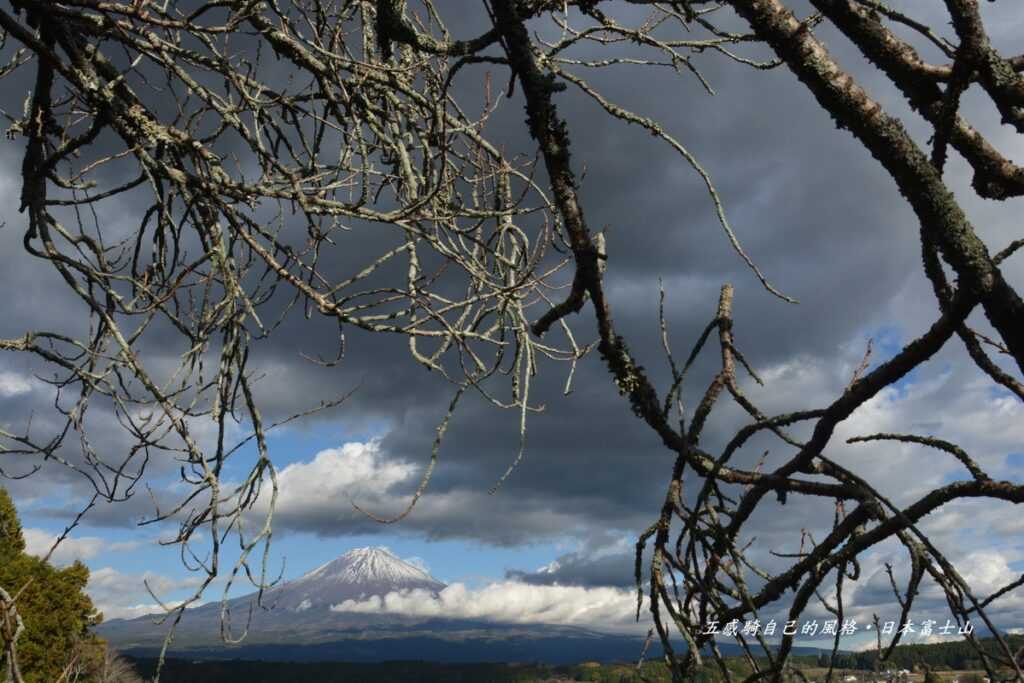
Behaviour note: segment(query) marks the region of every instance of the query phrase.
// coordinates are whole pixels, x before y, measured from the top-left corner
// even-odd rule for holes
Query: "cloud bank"
[[[611,587],[541,586],[514,581],[503,581],[490,584],[480,589],[472,589],[461,583],[451,584],[436,595],[421,589],[391,592],[383,596],[372,596],[364,600],[347,600],[331,607],[331,611],[370,614],[383,614],[460,619],[478,619],[502,623],[526,624],[535,623],[597,627],[612,631],[640,631],[634,621],[637,603],[636,592]]]

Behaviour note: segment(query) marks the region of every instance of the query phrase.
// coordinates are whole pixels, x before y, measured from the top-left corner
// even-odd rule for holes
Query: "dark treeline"
[[[571,665],[484,663],[442,663],[418,661],[404,661],[372,663],[326,662],[274,662],[235,660],[199,660],[167,659],[160,679],[165,683],[290,683],[297,681],[364,683],[534,683],[546,681],[585,681],[599,683],[659,683],[672,681],[668,669],[660,662],[646,662],[640,673],[633,664],[601,664],[594,662]],[[937,670],[980,670],[982,666],[977,654],[966,641],[953,641],[946,643],[899,646],[888,659],[876,665],[876,651],[837,653],[834,668],[841,670],[911,669],[924,667]],[[828,653],[817,655],[798,655],[791,658],[792,666],[798,669],[828,666]],[[152,658],[130,658],[141,675],[148,680],[155,672],[156,660]],[[723,678],[710,663],[698,674],[693,683],[717,683]],[[749,663],[741,657],[729,657],[726,662],[733,673],[742,676],[750,673]],[[1024,636],[1006,636],[1014,651],[1024,645]],[[995,642],[983,640],[986,651],[996,653]]]

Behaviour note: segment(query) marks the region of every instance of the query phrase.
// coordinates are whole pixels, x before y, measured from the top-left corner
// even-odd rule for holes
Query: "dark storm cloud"
[[[506,574],[506,578],[536,585],[574,585],[588,587],[599,586],[634,587],[633,579],[634,557],[632,553],[621,552],[592,558],[580,553],[571,553],[559,557],[549,566],[537,571],[510,570]]]

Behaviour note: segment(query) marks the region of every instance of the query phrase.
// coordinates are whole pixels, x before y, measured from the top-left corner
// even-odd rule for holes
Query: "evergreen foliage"
[[[66,668],[79,673],[79,680],[87,680],[80,673],[96,669],[103,656],[103,641],[90,633],[90,628],[102,620],[85,591],[89,576],[89,569],[79,561],[63,569],[56,568],[47,562],[26,553],[25,541],[13,502],[6,491],[0,487],[0,583],[14,599],[25,628],[17,642],[18,664],[26,683],[50,683],[59,680]],[[6,674],[9,665],[4,654],[0,651],[0,670]],[[6,650],[6,642],[0,641],[0,650]]]

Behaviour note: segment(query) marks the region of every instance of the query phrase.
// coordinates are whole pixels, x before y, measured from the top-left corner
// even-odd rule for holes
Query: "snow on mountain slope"
[[[277,609],[301,611],[323,608],[351,599],[363,598],[373,595],[384,595],[390,592],[414,589],[423,589],[437,594],[445,585],[421,569],[399,558],[386,549],[378,547],[367,547],[352,550],[293,581],[270,590],[264,601],[275,605]]]
[[[326,581],[330,581],[354,584],[388,582],[399,584],[411,582],[424,582],[444,585],[419,568],[402,560],[383,547],[366,547],[349,551],[340,557],[308,573],[294,582],[294,584]]]
[[[231,599],[227,602],[235,635],[246,629],[244,624],[249,623],[248,642],[317,642],[330,634],[346,631],[388,627],[402,628],[425,620],[392,615],[356,615],[333,612],[331,606],[350,600],[362,600],[374,595],[385,595],[391,592],[421,589],[435,595],[447,586],[423,570],[399,558],[385,548],[369,547],[352,550],[297,579],[277,585],[265,591],[258,607],[255,593]],[[215,600],[205,605],[188,610],[176,632],[175,643],[213,647],[220,644],[221,604]],[[138,647],[161,643],[167,627],[154,623],[152,615],[129,620],[114,619],[100,625],[96,631],[113,642],[126,647]]]
[[[243,645],[227,647],[222,639],[221,605],[217,601],[186,611],[175,632],[171,656],[254,659],[376,661],[411,659],[438,661],[517,661],[553,658],[568,661],[605,658],[626,659],[641,650],[641,639],[609,636],[575,626],[492,622],[482,618],[450,617],[443,614],[418,615],[333,611],[330,607],[349,600],[360,601],[372,596],[417,589],[436,596],[446,585],[382,547],[354,549],[300,577],[267,590],[259,606],[254,606],[255,594],[229,600],[231,635],[237,638],[243,631],[247,633]],[[121,651],[152,655],[161,648],[169,627],[150,616],[129,620],[112,619],[97,626],[96,632]],[[412,599],[424,597],[419,592]]]

